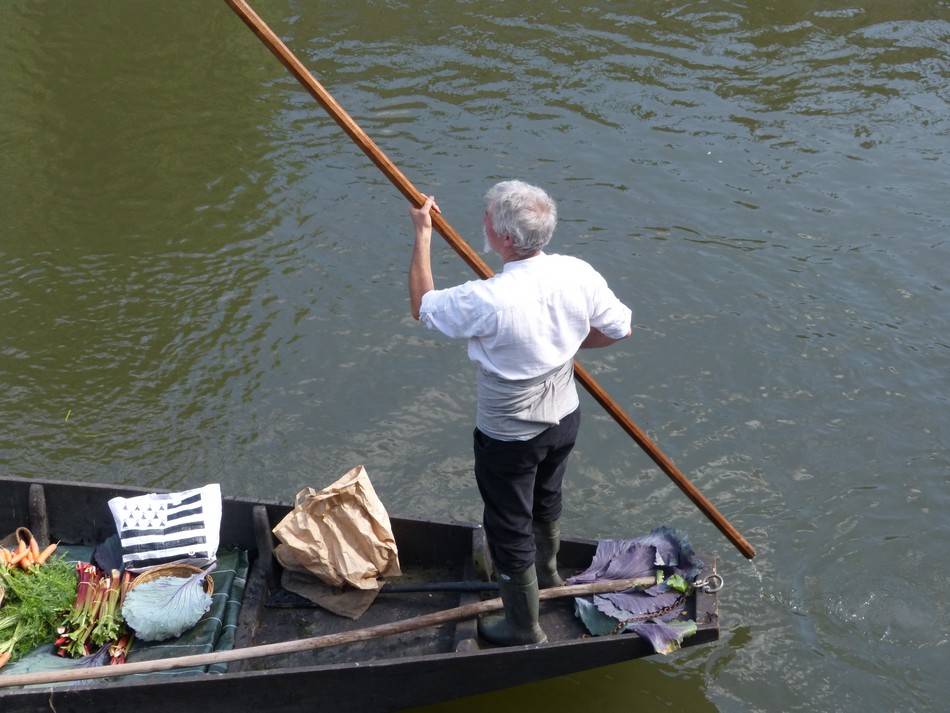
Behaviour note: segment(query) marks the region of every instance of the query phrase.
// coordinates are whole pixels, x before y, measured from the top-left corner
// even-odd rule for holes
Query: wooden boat
[[[142,675],[15,688],[0,687],[0,711],[15,713],[40,710],[163,713],[173,706],[210,713],[249,710],[292,712],[322,710],[338,713],[401,710],[482,693],[652,655],[652,644],[634,633],[591,638],[574,614],[572,597],[554,598],[542,602],[542,625],[550,640],[537,646],[495,647],[479,642],[473,617],[440,619],[440,615],[498,595],[477,590],[486,586],[478,565],[485,546],[479,526],[391,518],[403,572],[400,583],[452,582],[442,592],[433,586],[418,586],[416,591],[386,593],[386,587],[358,621],[332,614],[289,595],[281,588],[281,569],[273,554],[275,543],[271,530],[290,509],[291,505],[224,497],[220,540],[248,552],[249,566],[233,643],[230,656],[287,641],[308,642],[314,637],[357,636],[341,645],[229,661],[225,672],[211,673],[189,670],[188,675]],[[89,545],[100,544],[116,532],[107,502],[116,495],[128,497],[150,492],[140,488],[20,479],[0,476],[0,536],[26,525],[42,544],[51,541]],[[697,632],[682,642],[685,648],[719,639],[718,607],[716,591],[695,590],[683,605],[683,617],[697,622]],[[562,572],[581,572],[590,565],[596,542],[564,539],[559,559]],[[359,640],[360,633],[423,616],[436,617],[440,624]],[[715,575],[715,560],[703,556],[705,576]]]

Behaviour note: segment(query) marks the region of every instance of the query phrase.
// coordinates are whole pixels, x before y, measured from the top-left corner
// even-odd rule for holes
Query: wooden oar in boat
[[[280,39],[244,0],[224,0],[265,45],[408,200],[417,207],[424,203],[425,197],[402,173],[313,76]],[[671,461],[596,382],[576,360],[574,364],[575,377],[593,397],[732,543],[748,559],[754,558],[755,550],[715,507],[679,470]],[[492,276],[493,272],[474,250],[462,239],[440,214],[432,212],[432,225],[478,276],[484,279]]]
[[[475,618],[483,614],[504,609],[501,597],[487,600],[403,620],[352,631],[216,652],[113,665],[39,673],[0,675],[0,688],[18,686],[39,685],[141,674],[275,656],[343,645],[385,637],[455,621]],[[563,586],[541,590],[539,596],[541,601],[569,597],[577,597],[623,591],[636,587],[652,586],[656,581],[655,577],[643,577],[635,579],[607,580],[584,584]]]

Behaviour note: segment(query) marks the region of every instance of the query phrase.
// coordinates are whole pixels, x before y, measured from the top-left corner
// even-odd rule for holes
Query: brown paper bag
[[[297,494],[295,508],[272,530],[278,540],[292,550],[294,558],[318,579],[332,586],[348,585],[360,589],[378,589],[377,576],[401,576],[397,548],[387,512],[376,494],[364,467],[360,465],[352,469],[337,481],[319,492],[307,487]]]

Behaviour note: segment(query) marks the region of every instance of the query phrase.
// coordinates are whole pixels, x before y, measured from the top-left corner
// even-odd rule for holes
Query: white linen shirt
[[[484,280],[475,280],[447,289],[429,291],[422,298],[420,320],[425,326],[455,338],[468,338],[468,357],[490,372],[509,380],[531,379],[546,373],[573,359],[592,326],[614,339],[624,338],[630,330],[632,311],[617,299],[602,276],[587,263],[575,257],[542,253],[533,257],[506,263],[502,272]]]

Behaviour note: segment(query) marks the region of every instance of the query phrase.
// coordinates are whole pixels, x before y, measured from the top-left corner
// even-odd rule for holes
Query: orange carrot
[[[40,553],[40,549],[37,541],[35,538],[31,538],[29,545],[34,559],[38,557]]]
[[[27,547],[21,551],[18,551],[13,557],[9,559],[8,564],[11,568],[12,567],[18,564],[23,560],[28,557],[30,553],[29,549]]]
[[[11,652],[5,652],[0,655],[0,669],[10,660]]]
[[[35,559],[35,564],[40,565],[46,562],[49,557],[57,548],[57,543],[52,543],[44,549]]]
[[[21,554],[27,550],[27,544],[23,539],[18,540],[17,554]]]

